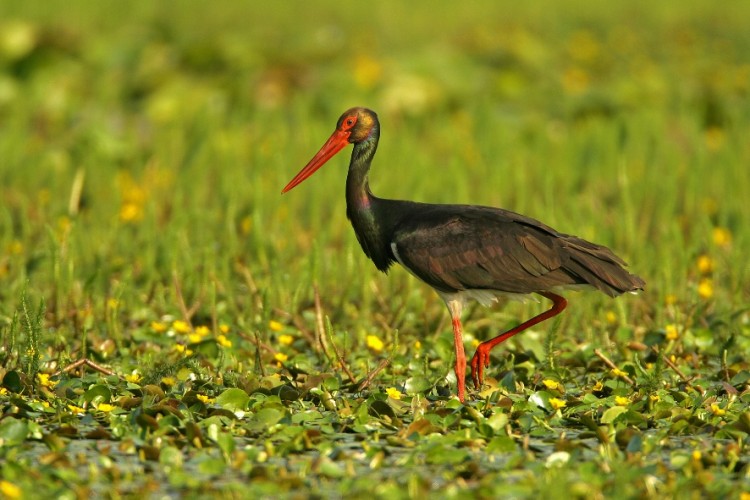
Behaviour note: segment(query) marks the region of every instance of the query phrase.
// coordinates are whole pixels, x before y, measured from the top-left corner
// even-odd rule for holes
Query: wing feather
[[[575,285],[590,285],[612,296],[643,287],[643,281],[622,268],[625,264],[607,248],[578,238],[557,232],[537,221],[508,211],[483,207],[464,207],[460,210],[438,208],[413,214],[396,227],[390,239],[395,258],[411,272],[430,285],[443,292],[484,289],[510,293],[532,293]]]

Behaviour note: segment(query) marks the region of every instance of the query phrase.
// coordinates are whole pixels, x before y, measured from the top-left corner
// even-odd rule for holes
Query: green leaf
[[[206,357],[211,358],[216,358],[219,352],[219,348],[215,340],[212,338],[195,344],[191,344],[190,348]]]
[[[3,378],[2,386],[6,388],[11,392],[16,393],[20,393],[23,389],[20,376],[15,370],[12,370],[7,372]]]
[[[217,435],[216,443],[219,447],[224,455],[225,459],[230,460],[231,455],[235,449],[235,443],[234,436],[229,432],[222,432]]]
[[[24,420],[13,418],[7,418],[0,423],[0,447],[13,446],[23,443],[29,434],[29,428],[28,423]]]
[[[604,412],[601,418],[601,423],[606,424],[610,424],[614,422],[619,416],[627,412],[629,408],[622,406],[617,406],[610,408]]]
[[[284,416],[284,412],[281,411],[275,408],[264,408],[256,413],[255,417],[255,421],[263,424],[266,426],[270,426],[274,425],[280,421]]]
[[[198,471],[203,474],[215,476],[221,475],[224,471],[226,467],[226,463],[221,459],[211,457],[207,457],[199,462],[198,467]]]
[[[84,394],[84,398],[87,402],[96,404],[101,403],[109,403],[111,399],[111,391],[107,386],[103,385],[96,385],[87,390]]]
[[[545,409],[550,410],[549,401],[551,395],[545,391],[538,391],[529,396],[529,401],[539,407]]]
[[[183,456],[179,449],[175,447],[169,446],[165,446],[160,452],[159,461],[164,467],[168,469],[167,472],[169,472],[174,469],[182,468],[183,462]]]
[[[425,377],[419,376],[415,376],[407,379],[404,385],[407,394],[413,394],[422,393],[430,389],[432,386],[431,382]]]
[[[220,394],[216,399],[216,403],[223,408],[232,411],[242,411],[246,409],[250,398],[244,390],[237,388],[229,388]]]
[[[488,454],[493,453],[509,453],[513,452],[517,450],[517,445],[513,439],[507,436],[496,436],[490,440],[486,447],[486,451]]]
[[[507,425],[509,421],[508,415],[504,413],[495,413],[487,419],[487,424],[496,432],[504,430]]]
[[[323,382],[323,387],[329,391],[332,391],[339,390],[340,386],[340,382],[339,378],[335,377],[327,377]]]

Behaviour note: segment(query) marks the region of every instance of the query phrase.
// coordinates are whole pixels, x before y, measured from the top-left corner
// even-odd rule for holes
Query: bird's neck
[[[365,141],[355,144],[348,172],[346,187],[347,215],[351,222],[358,240],[365,253],[381,271],[386,271],[393,261],[387,236],[388,229],[387,222],[378,216],[379,212],[378,207],[383,201],[373,195],[369,187],[368,174],[371,162],[377,148],[377,135]]]
[[[369,212],[372,208],[372,202],[374,197],[369,187],[369,182],[368,175],[371,162],[377,148],[377,137],[363,142],[355,144],[350,162],[346,185],[346,190],[347,210],[350,214],[354,212]]]

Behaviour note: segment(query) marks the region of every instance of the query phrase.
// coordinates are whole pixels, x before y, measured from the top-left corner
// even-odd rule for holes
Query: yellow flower
[[[107,413],[112,411],[117,408],[116,407],[116,406],[106,403],[101,403],[95,407],[99,411]]]
[[[198,326],[195,330],[195,334],[200,335],[198,336],[204,337],[210,334],[211,332],[210,328],[204,325],[200,325],[202,326]]]
[[[173,386],[177,383],[176,379],[172,376],[166,376],[161,379],[161,383],[168,386]]]
[[[618,368],[615,368],[611,370],[611,374],[614,376],[618,377],[622,377],[627,376],[627,373],[623,371]]]
[[[697,450],[694,450],[691,455],[693,460],[696,461],[700,461],[702,457],[702,455],[701,451]]]
[[[712,234],[713,243],[717,246],[721,247],[725,247],[730,245],[732,241],[732,235],[730,231],[726,228],[721,227],[717,227],[713,229]]]
[[[0,492],[3,498],[7,498],[13,500],[21,498],[22,493],[20,488],[14,484],[8,481],[4,480],[0,480]]]
[[[290,335],[285,334],[278,336],[278,339],[279,343],[283,345],[288,346],[292,344],[294,340],[294,337]]]
[[[167,325],[161,322],[157,321],[152,321],[150,325],[151,329],[155,332],[158,333],[162,333],[166,331],[168,327],[167,326]]]
[[[124,202],[120,208],[119,217],[122,222],[130,223],[139,221],[143,219],[143,207],[139,203],[129,202]]]
[[[679,337],[679,333],[676,325],[672,324],[668,324],[665,328],[666,335],[666,339],[672,341],[677,340]]]
[[[193,354],[193,351],[186,346],[182,344],[175,344],[173,348],[173,350],[177,352],[182,353],[186,356],[189,356]]]
[[[126,381],[130,383],[136,384],[140,382],[142,378],[141,374],[139,374],[135,369],[132,373],[125,376]]]
[[[272,331],[276,331],[277,332],[283,330],[284,326],[283,324],[277,321],[273,320],[272,319],[269,323],[269,327]]]
[[[287,361],[288,360],[288,356],[286,354],[279,352],[277,352],[274,356],[274,358],[279,364]]]
[[[354,64],[353,73],[355,81],[361,88],[370,88],[379,81],[383,71],[383,67],[378,61],[367,55],[360,55],[355,59]]]
[[[216,338],[217,343],[222,346],[225,347],[232,347],[232,342],[223,334],[219,334]]]
[[[383,341],[378,337],[374,335],[368,335],[366,338],[367,347],[377,352],[383,351],[384,346]]]
[[[68,404],[67,406],[70,411],[75,415],[85,414],[85,409],[77,406],[76,405]]]
[[[665,297],[665,304],[669,306],[669,305],[673,305],[676,304],[677,300],[677,296],[673,294],[667,294]]]
[[[617,325],[618,321],[618,319],[617,314],[613,311],[607,311],[605,314],[605,319],[608,325]]]
[[[615,396],[615,402],[617,406],[628,406],[630,403],[630,399],[626,397],[622,396]]]
[[[651,402],[658,402],[660,401],[660,397],[658,394],[654,393],[653,393],[649,395],[649,398]]]
[[[203,341],[203,336],[197,333],[190,333],[188,336],[188,342],[192,344],[201,343],[199,342]]]
[[[23,251],[23,244],[18,240],[14,240],[7,246],[7,250],[9,254],[14,255],[19,255],[24,252]]]
[[[118,187],[122,195],[122,202],[119,214],[120,220],[127,223],[141,220],[144,215],[143,207],[147,197],[146,191],[129,173],[125,173],[117,177]]]
[[[172,325],[172,329],[173,328],[175,332],[183,334],[190,333],[191,329],[190,325],[186,322],[181,320],[175,320]]]
[[[113,298],[109,298],[106,303],[107,309],[116,309],[119,305],[119,300]]]
[[[2,396],[8,394],[8,392],[7,388],[3,387],[0,387],[0,396]]]
[[[402,396],[402,393],[397,389],[393,387],[390,387],[386,389],[387,396],[389,397],[398,400],[400,400]]]
[[[705,300],[712,298],[714,291],[713,284],[711,280],[706,277],[699,282],[698,287],[698,293],[699,297]]]
[[[220,332],[225,334],[229,332],[230,328],[228,325],[224,324],[220,324],[219,326],[219,330]]]
[[[418,340],[414,342],[414,346],[415,350],[420,350],[422,347],[422,345],[420,341]]]
[[[62,216],[58,218],[58,229],[60,234],[63,234],[67,232],[70,228],[72,224],[72,223],[71,219],[66,216]]]
[[[558,410],[567,406],[566,401],[563,400],[558,398],[550,398],[549,401],[550,404],[554,410]]]
[[[471,344],[473,348],[477,348],[480,344],[481,342],[477,339],[472,339],[471,342]]]
[[[558,390],[561,388],[560,383],[554,380],[550,379],[547,379],[543,380],[543,383],[548,389],[553,390]]]
[[[589,73],[585,69],[578,67],[569,67],[564,72],[562,76],[562,85],[566,93],[574,95],[578,95],[584,93],[589,87],[591,80]]]
[[[197,399],[205,404],[209,404],[214,402],[216,400],[213,398],[211,398],[205,395],[199,394],[196,397]]]
[[[726,410],[722,408],[716,403],[712,403],[710,407],[713,414],[717,416],[723,416],[726,414]]]
[[[601,381],[597,381],[593,387],[592,386],[592,391],[597,392],[599,392],[603,390],[603,384]]]
[[[709,274],[713,271],[714,267],[713,261],[710,256],[706,255],[702,255],[698,257],[697,264],[698,269],[701,274],[705,275]]]
[[[57,381],[54,381],[50,380],[50,375],[48,374],[42,373],[38,373],[37,378],[41,386],[49,388],[53,388],[57,385]]]

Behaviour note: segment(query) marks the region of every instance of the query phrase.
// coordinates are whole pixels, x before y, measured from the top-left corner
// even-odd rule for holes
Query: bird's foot
[[[475,388],[479,390],[483,382],[484,368],[489,367],[491,347],[483,343],[478,346],[474,355],[471,361],[471,373]]]

